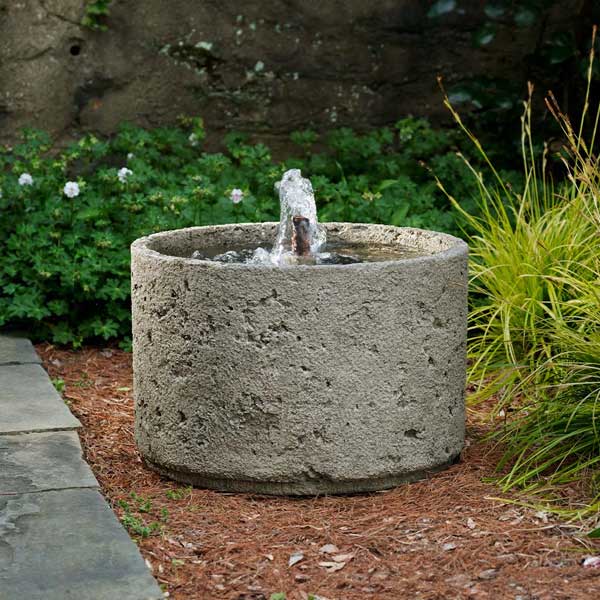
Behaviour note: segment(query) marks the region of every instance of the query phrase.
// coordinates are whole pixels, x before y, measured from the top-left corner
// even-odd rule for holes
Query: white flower
[[[233,203],[236,204],[242,201],[244,194],[242,190],[237,188],[236,188],[231,191],[230,197]]]
[[[77,182],[69,181],[65,184],[63,191],[66,196],[70,198],[74,198],[80,194],[80,188]]]
[[[135,156],[133,152],[132,154],[131,152],[127,154],[127,159],[128,161],[132,160]]]
[[[26,185],[33,185],[33,180],[32,176],[28,173],[22,173],[19,178],[18,181],[19,185],[23,186]]]
[[[125,167],[122,167],[118,172],[118,178],[121,183],[125,183],[128,177],[134,173],[129,169]]]
[[[191,146],[196,147],[194,146],[198,146],[199,141],[196,133],[191,133],[189,137],[188,136],[188,140]]]

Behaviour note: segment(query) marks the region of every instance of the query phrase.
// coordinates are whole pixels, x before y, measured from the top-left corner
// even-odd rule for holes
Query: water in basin
[[[281,181],[274,185],[280,200],[280,220],[275,241],[272,247],[258,246],[251,247],[205,248],[193,252],[191,258],[226,263],[257,264],[277,266],[296,265],[342,265],[366,262],[375,262],[408,259],[428,254],[420,249],[398,245],[388,245],[348,244],[326,241],[326,229],[318,223],[314,192],[310,180],[302,177],[300,170],[292,169],[284,173]]]

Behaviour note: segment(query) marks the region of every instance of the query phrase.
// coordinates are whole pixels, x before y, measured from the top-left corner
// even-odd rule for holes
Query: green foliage
[[[580,131],[575,131],[553,101],[548,104],[561,127],[569,148],[562,154],[569,178],[556,188],[545,172],[546,154],[538,163],[532,140],[530,99],[523,120],[522,148],[525,182],[522,194],[515,193],[497,176],[496,186],[487,185],[473,169],[480,190],[479,215],[465,215],[475,233],[470,242],[473,305],[470,314],[470,381],[476,387],[475,400],[497,399],[497,408],[509,411],[505,428],[496,435],[505,442],[506,451],[498,467],[506,472],[500,480],[505,490],[518,486],[530,490],[543,490],[585,478],[589,485],[590,504],[582,512],[592,513],[600,508],[600,437],[598,414],[600,391],[600,262],[598,254],[598,233],[600,225],[600,180],[599,161],[593,150],[596,126],[588,146]],[[480,144],[453,111],[454,116],[487,161],[487,156]],[[600,111],[590,120],[597,125]]]
[[[130,243],[139,237],[159,231],[195,225],[279,220],[279,206],[273,187],[287,168],[297,167],[313,180],[321,221],[375,222],[458,232],[461,220],[435,185],[427,169],[432,169],[444,178],[465,209],[472,208],[471,200],[477,189],[456,153],[461,143],[456,133],[433,129],[425,119],[404,118],[394,126],[360,134],[348,129],[338,129],[322,139],[310,131],[292,133],[292,138],[301,148],[302,157],[274,162],[266,145],[248,143],[244,135],[233,133],[224,138],[225,152],[203,152],[204,127],[200,118],[184,118],[180,127],[146,130],[127,125],[110,141],[87,135],[63,150],[54,149],[47,134],[30,130],[24,131],[22,142],[12,148],[0,148],[0,239],[0,327],[9,324],[28,329],[32,336],[78,347],[85,340],[119,340],[123,348],[130,348]],[[79,186],[79,194],[69,198],[64,187],[68,181]],[[230,194],[235,187],[243,191],[243,200],[234,205]],[[31,175],[33,185],[18,184],[23,173]],[[309,152],[317,142],[321,152]]]
[[[600,15],[600,3],[584,3],[575,14],[569,14],[559,23],[556,18],[564,8],[564,3],[559,0],[484,0],[481,4],[483,9],[474,5],[469,7],[451,0],[440,0],[433,3],[428,13],[433,25],[445,17],[463,15],[471,20],[478,16],[483,17],[478,28],[472,35],[473,47],[480,49],[487,48],[498,40],[501,33],[511,30],[518,35],[528,34],[535,41],[528,55],[524,57],[523,79],[494,77],[481,73],[454,84],[448,90],[451,101],[455,104],[461,103],[473,110],[471,117],[477,119],[478,125],[499,130],[516,117],[521,105],[520,101],[525,81],[531,80],[547,89],[561,90],[563,94],[573,94],[575,101],[584,90],[588,64],[589,46],[578,41],[580,31],[590,30]],[[596,66],[593,72],[594,79],[600,78],[600,67]],[[553,20],[552,27],[547,26],[548,20]],[[498,120],[498,114],[504,115],[504,119]]]
[[[167,490],[165,494],[168,500],[180,500],[187,496],[191,494],[192,489],[191,486],[189,487]]]
[[[158,522],[154,522],[146,523],[142,517],[134,515],[133,512],[134,508],[131,507],[129,503],[123,500],[119,500],[118,504],[124,513],[121,517],[121,521],[126,528],[133,534],[141,537],[146,538],[160,531],[161,527]],[[133,499],[139,501],[139,498],[132,494]],[[138,506],[137,510],[142,512]]]
[[[441,16],[453,12],[457,8],[457,4],[456,0],[436,0],[432,5],[429,10],[427,14],[428,18],[436,18]]]
[[[86,4],[84,16],[81,23],[83,26],[96,31],[105,31],[108,29],[103,20],[110,14],[110,5],[113,0],[92,0]]]
[[[598,539],[600,538],[600,528],[595,528],[587,534],[589,538]]]
[[[53,378],[51,381],[56,390],[59,394],[62,394],[65,388],[65,381],[61,378]]]
[[[151,511],[152,507],[152,502],[148,499],[138,495],[134,492],[131,492],[130,496],[131,496],[132,500],[136,503],[136,507],[139,512],[147,513]]]

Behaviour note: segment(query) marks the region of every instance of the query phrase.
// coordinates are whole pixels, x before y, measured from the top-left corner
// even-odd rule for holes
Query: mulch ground
[[[585,568],[580,564],[586,555],[600,554],[600,548],[582,536],[580,529],[529,508],[498,501],[499,489],[481,480],[493,475],[497,454],[489,443],[480,441],[484,428],[478,416],[469,416],[468,445],[459,464],[426,480],[384,492],[352,496],[291,499],[221,493],[185,487],[160,477],[143,466],[134,444],[131,355],[114,349],[67,351],[45,344],[36,346],[51,377],[65,380],[64,397],[83,425],[80,434],[85,455],[115,513],[126,522],[152,572],[171,598],[179,600],[205,599],[268,600],[273,593],[287,592],[287,600],[306,600],[312,595],[331,600],[424,598],[429,599],[485,598],[518,600],[600,598],[600,569]],[[147,538],[139,533],[144,525],[150,530]]]

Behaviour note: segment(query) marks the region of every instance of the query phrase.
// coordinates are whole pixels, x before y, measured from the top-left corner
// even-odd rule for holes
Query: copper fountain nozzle
[[[310,241],[310,223],[308,218],[298,215],[292,218],[293,229],[291,243],[292,252],[298,256],[310,256],[311,252]]]

